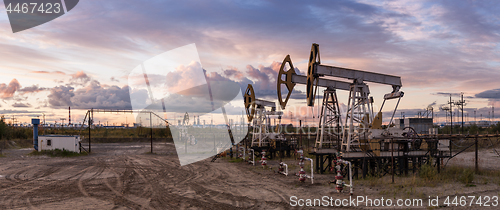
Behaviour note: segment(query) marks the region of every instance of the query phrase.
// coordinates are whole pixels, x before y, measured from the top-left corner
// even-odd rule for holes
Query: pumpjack
[[[325,88],[324,92],[320,115],[318,119],[318,129],[314,149],[310,154],[316,156],[316,171],[322,173],[336,166],[334,162],[338,155],[353,163],[354,172],[357,177],[358,169],[362,171],[364,177],[369,171],[375,175],[382,175],[399,168],[398,171],[407,173],[410,166],[415,170],[421,164],[435,159],[437,163],[440,158],[451,157],[447,153],[451,151],[447,140],[423,139],[416,134],[412,128],[402,128],[398,126],[392,126],[394,115],[404,94],[401,90],[402,84],[401,77],[390,75],[326,65],[321,63],[318,44],[312,44],[307,71],[307,75],[297,75],[289,54],[285,57],[278,73],[277,82],[277,90],[280,106],[284,111],[295,86],[299,84],[306,85],[306,104],[313,107],[319,88]],[[367,82],[391,86],[392,90],[383,96],[383,101],[377,114],[374,114],[374,99],[370,95],[370,90]],[[398,99],[393,111],[388,126],[382,126],[382,111],[387,100]],[[341,111],[336,91],[348,91],[347,109]]]
[[[265,150],[271,159],[276,150],[284,154],[286,150],[290,155],[290,150],[295,147],[295,143],[287,140],[280,130],[281,118],[284,112],[276,110],[276,104],[277,103],[256,98],[252,84],[248,84],[247,88],[244,95],[245,108],[248,120],[252,126],[252,131],[250,147],[255,151],[260,152]],[[272,126],[271,119],[273,118],[278,119],[278,123]]]
[[[318,125],[318,129],[315,146],[316,151],[328,149],[333,153],[335,149],[342,152],[358,151],[366,149],[366,141],[370,134],[370,129],[381,129],[382,119],[382,110],[386,100],[395,99],[399,99],[394,112],[395,113],[400,99],[405,94],[399,90],[402,86],[400,77],[396,76],[338,67],[325,65],[321,64],[319,49],[319,44],[312,44],[307,73],[307,76],[297,75],[293,66],[290,56],[286,56],[279,70],[277,82],[278,98],[282,109],[285,109],[287,103],[296,84],[301,84],[306,85],[307,106],[313,106],[319,87],[325,88]],[[369,87],[365,82],[370,82],[392,86],[392,91],[384,96],[384,101],[377,115],[373,115],[373,97],[369,96],[370,92]],[[349,95],[346,112],[343,122],[336,90],[349,91]],[[282,87],[286,87],[288,92],[285,99],[282,95]],[[334,80],[332,77],[347,79],[349,82]]]

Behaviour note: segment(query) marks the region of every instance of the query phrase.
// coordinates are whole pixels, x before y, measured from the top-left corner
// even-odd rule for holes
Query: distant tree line
[[[143,127],[131,128],[103,128],[98,127],[91,129],[91,135],[94,137],[114,138],[127,137],[150,137],[151,133],[151,129]],[[18,139],[33,139],[33,127],[19,127],[9,126],[5,121],[4,116],[0,116],[0,140],[5,139],[9,140]],[[88,128],[84,128],[83,130],[72,128],[52,128],[39,126],[39,135],[88,135]],[[153,128],[153,137],[157,138],[168,137],[172,136],[169,129],[165,128]]]
[[[31,128],[25,127],[19,127],[7,126],[9,125],[5,123],[5,117],[1,115],[0,120],[0,139],[26,139],[33,138],[33,132]]]
[[[464,130],[463,134],[468,134],[472,135],[477,134],[493,134],[500,133],[500,123],[498,123],[492,125],[488,127],[480,127],[474,124],[469,126],[464,126]],[[452,128],[448,125],[438,129],[439,134],[450,134],[450,128]],[[458,124],[453,126],[453,134],[461,134],[462,132],[461,124]]]

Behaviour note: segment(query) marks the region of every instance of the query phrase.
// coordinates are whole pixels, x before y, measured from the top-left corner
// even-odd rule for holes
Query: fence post
[[[476,133],[475,142],[475,172],[477,173],[479,172],[478,163],[478,136]]]

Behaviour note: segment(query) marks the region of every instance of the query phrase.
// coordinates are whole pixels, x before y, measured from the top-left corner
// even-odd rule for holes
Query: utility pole
[[[88,117],[89,115],[88,123],[89,139],[89,153],[91,153],[91,127],[93,119],[92,120],[93,107],[92,109],[88,111]]]
[[[474,124],[477,124],[476,117],[476,110],[474,110]]]
[[[453,134],[453,113],[452,106],[454,102],[453,102],[451,98],[451,93],[450,95],[450,99],[448,103],[449,104],[450,118],[451,122],[450,120],[450,134]]]
[[[452,103],[453,103],[451,99],[451,93],[450,95],[450,102],[449,100],[450,109],[451,119],[450,134],[453,134],[453,118]]]
[[[462,130],[461,130],[463,135],[464,131],[464,112],[463,108],[465,104],[466,105],[464,100],[463,99],[463,91],[461,94],[461,97],[460,101],[456,102],[455,103],[456,106],[461,110],[462,114]]]

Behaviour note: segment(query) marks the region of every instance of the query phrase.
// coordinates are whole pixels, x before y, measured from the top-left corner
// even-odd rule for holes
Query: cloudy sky
[[[115,109],[130,109],[128,74],[142,62],[161,53],[190,44],[196,44],[201,64],[212,79],[237,81],[243,89],[248,83],[254,86],[258,98],[277,101],[275,79],[281,63],[288,53],[299,72],[305,72],[311,44],[319,43],[322,64],[351,68],[401,76],[405,93],[396,116],[403,110],[408,118],[432,104],[439,121],[444,121],[444,112],[438,111],[440,106],[447,103],[450,92],[457,102],[459,92],[465,93],[466,109],[471,120],[475,111],[486,119],[492,106],[500,107],[500,61],[499,57],[500,19],[496,12],[500,9],[499,1],[285,1],[173,1],[83,0],[68,13],[48,23],[13,34],[3,3],[0,7],[0,113],[8,118],[15,116],[26,122],[33,116],[45,114],[48,122],[67,118],[67,107],[71,105],[73,121],[81,121],[87,108]],[[289,110],[302,110],[296,113],[312,112],[310,108],[305,108],[304,85],[296,85]],[[391,91],[391,87],[377,84],[369,84],[377,106],[381,104],[383,95]],[[134,120],[132,116],[102,115],[99,120],[117,123]],[[347,104],[347,93],[339,92],[340,103]],[[389,112],[396,104],[391,101],[383,110]]]

